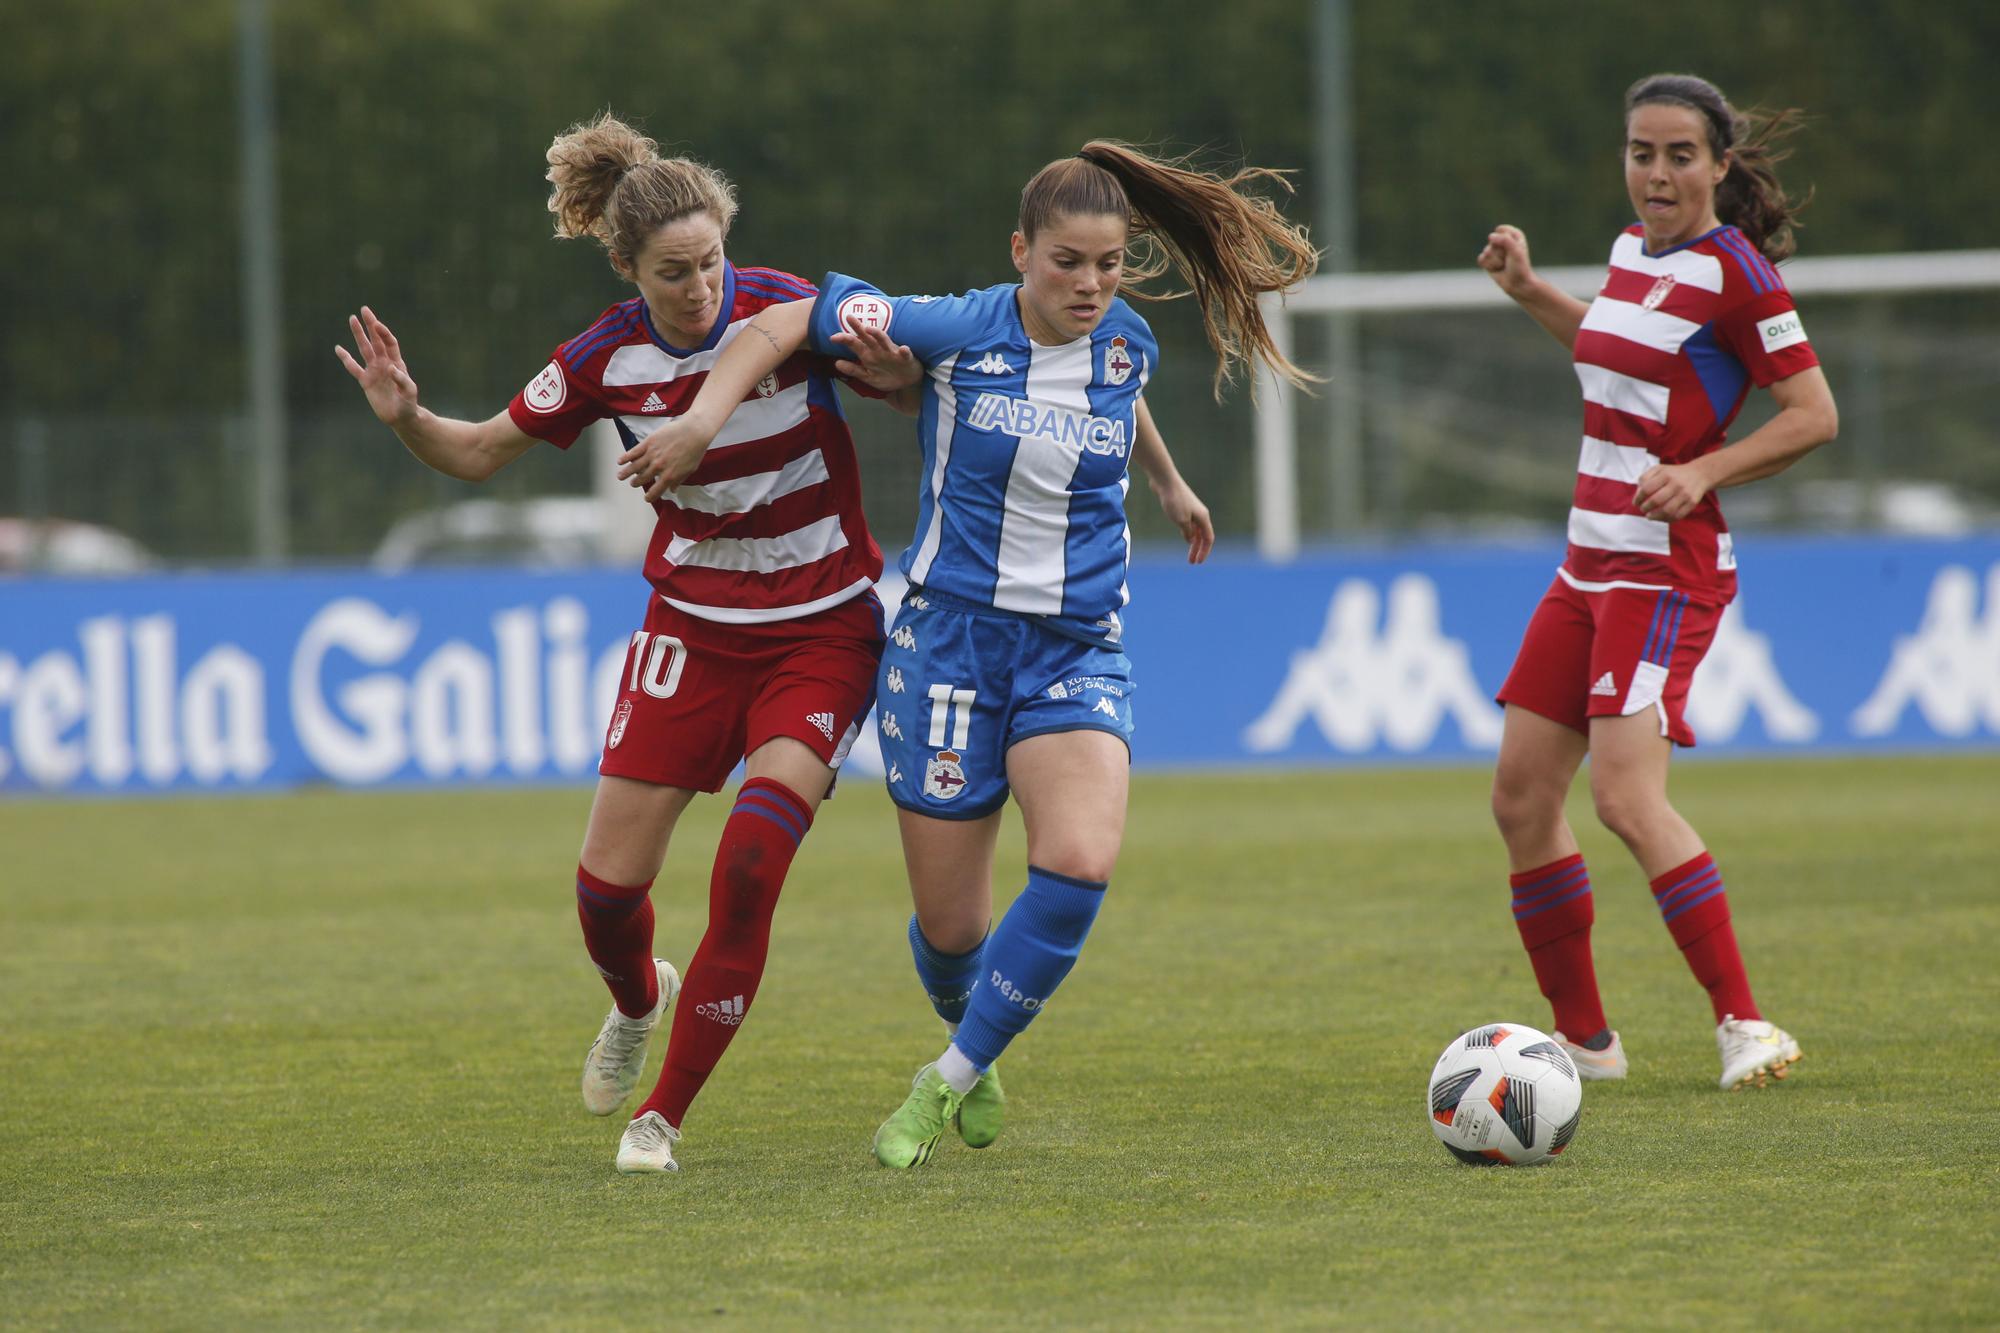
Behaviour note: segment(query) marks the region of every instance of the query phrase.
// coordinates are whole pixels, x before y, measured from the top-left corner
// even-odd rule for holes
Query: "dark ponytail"
[[[1243,168],[1228,178],[1192,168],[1184,159],[1158,160],[1116,141],[1092,140],[1073,157],[1052,162],[1034,176],[1023,191],[1018,229],[1027,241],[1060,216],[1126,216],[1140,253],[1127,262],[1122,292],[1137,299],[1162,300],[1190,294],[1186,291],[1147,293],[1136,286],[1174,267],[1184,277],[1200,309],[1207,338],[1217,357],[1214,393],[1234,381],[1236,368],[1258,359],[1296,386],[1317,378],[1293,364],[1278,348],[1263,318],[1259,295],[1290,290],[1315,272],[1319,258],[1303,227],[1287,222],[1271,199],[1242,192],[1241,185],[1266,180],[1290,189],[1282,174],[1265,168]]]
[[[1661,74],[1639,80],[1628,89],[1625,99],[1626,116],[1643,104],[1681,105],[1701,113],[1707,126],[1710,151],[1719,160],[1729,154],[1729,171],[1715,191],[1716,216],[1723,222],[1738,227],[1759,251],[1774,264],[1790,258],[1797,249],[1793,234],[1798,214],[1810,198],[1793,199],[1784,192],[1775,167],[1791,154],[1786,141],[1805,124],[1800,109],[1737,111],[1714,85],[1693,75]]]

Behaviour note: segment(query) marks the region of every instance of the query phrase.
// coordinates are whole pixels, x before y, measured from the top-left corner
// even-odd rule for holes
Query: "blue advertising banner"
[[[0,581],[0,791],[10,794],[252,790],[318,782],[357,786],[582,781],[592,777],[629,637],[642,620],[648,589],[631,571],[536,573],[485,570],[388,576],[356,571]],[[1138,683],[1136,761],[1142,768],[1486,758],[1497,747],[1501,715],[1491,700],[1561,552],[1556,546],[1416,545],[1321,552],[1282,567],[1227,553],[1198,568],[1161,555],[1133,563],[1127,641]],[[1704,753],[1907,750],[2000,745],[2000,537],[1945,540],[1738,538],[1743,588],[1695,682],[1689,714]],[[869,732],[849,762],[864,773],[881,771]]]

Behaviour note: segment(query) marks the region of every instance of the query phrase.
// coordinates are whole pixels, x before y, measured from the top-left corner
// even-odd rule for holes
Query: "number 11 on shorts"
[[[946,744],[946,731],[956,710],[956,722],[950,742],[951,748],[962,751],[968,748],[971,717],[976,692],[969,689],[957,689],[947,684],[932,684],[927,692],[932,702],[928,743],[932,749],[943,749]]]

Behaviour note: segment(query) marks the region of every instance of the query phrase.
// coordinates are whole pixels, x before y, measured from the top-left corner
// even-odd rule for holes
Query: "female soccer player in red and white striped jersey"
[[[659,1083],[626,1128],[617,1160],[620,1171],[671,1171],[682,1118],[746,1015],[761,982],[774,907],[791,861],[869,705],[882,642],[881,610],[872,590],[882,559],[863,517],[854,447],[834,395],[832,363],[805,352],[788,358],[747,395],[699,469],[652,501],[658,516],[644,571],[656,594],[632,639],[575,880],[585,946],[615,1000],[583,1067],[582,1098],[591,1113],[610,1115],[637,1085],[651,1032],[680,991]],[[659,156],[655,143],[608,115],[556,138],[547,155],[557,236],[596,238],[617,273],[639,289],[565,344],[500,414],[478,423],[441,418],[423,408],[394,334],[368,308],[349,320],[359,358],[336,349],[378,415],[427,466],[462,480],[482,481],[542,440],[566,449],[590,421],[612,418],[628,446],[689,405],[723,348],[766,306],[812,297],[813,285],[776,270],[735,267],[723,254],[737,202],[728,180],[700,162]],[[654,959],[651,890],[677,819],[697,792],[718,792],[740,760],[747,769],[713,864],[708,926],[682,982],[669,962]],[[860,372],[913,415],[916,361],[863,357]]]
[[[1568,524],[1568,555],[1531,620],[1515,664],[1499,694],[1505,720],[1492,806],[1510,857],[1515,921],[1561,1036],[1584,1078],[1623,1078],[1628,1059],[1601,1006],[1589,941],[1594,914],[1588,873],[1564,814],[1565,795],[1587,753],[1596,814],[1639,861],[1670,932],[1711,999],[1722,1063],[1721,1087],[1762,1086],[1800,1057],[1797,1041],[1762,1016],[1745,977],[1720,873],[1700,837],[1667,799],[1667,773],[1673,746],[1695,743],[1683,713],[1690,681],[1735,590],[1735,553],[1714,492],[1776,474],[1837,432],[1836,404],[1775,264],[1791,256],[1794,209],[1774,174],[1777,142],[1797,126],[1795,111],[1764,118],[1737,112],[1713,85],[1689,75],[1652,75],[1627,90],[1624,125],[1624,182],[1638,221],[1616,238],[1604,286],[1588,306],[1537,277],[1519,229],[1497,226],[1477,260],[1497,284],[1573,354],[1585,401],[1581,462]],[[1753,385],[1768,389],[1780,410],[1767,424],[1724,449],[1725,431]]]

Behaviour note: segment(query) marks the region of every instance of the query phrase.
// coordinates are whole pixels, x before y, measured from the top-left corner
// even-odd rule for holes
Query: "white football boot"
[[[1765,1088],[1768,1079],[1782,1080],[1788,1076],[1790,1066],[1801,1058],[1800,1046],[1789,1033],[1764,1020],[1738,1020],[1728,1014],[1716,1029],[1722,1067],[1719,1085],[1723,1090],[1737,1090],[1751,1086]]]
[[[580,1087],[584,1104],[593,1115],[604,1116],[616,1111],[633,1090],[643,1070],[649,1038],[680,987],[680,976],[667,960],[654,959],[658,984],[657,1005],[643,1018],[628,1018],[614,1004],[586,1057]]]
[[[1580,1079],[1588,1081],[1621,1080],[1628,1076],[1629,1066],[1620,1035],[1613,1030],[1610,1044],[1602,1050],[1592,1050],[1571,1041],[1561,1031],[1551,1034],[1570,1057]]]
[[[629,1174],[678,1172],[679,1166],[672,1155],[672,1145],[682,1137],[681,1132],[670,1124],[656,1111],[648,1111],[629,1122],[623,1134],[616,1160],[617,1171]]]

